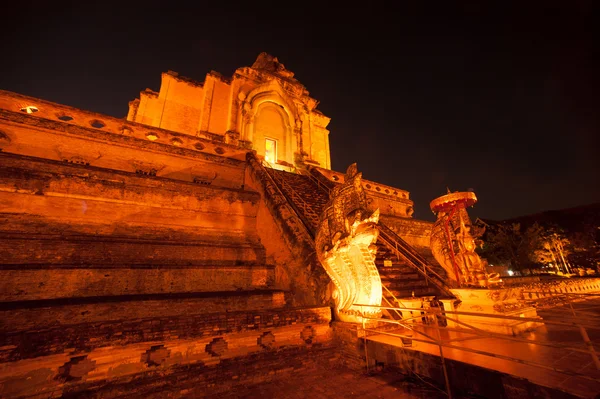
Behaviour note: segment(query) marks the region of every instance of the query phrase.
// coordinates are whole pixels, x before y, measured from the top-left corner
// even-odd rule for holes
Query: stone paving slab
[[[390,371],[381,371],[371,375],[343,368],[318,368],[311,370],[305,370],[289,377],[245,387],[237,387],[228,392],[206,397],[209,399],[217,399],[252,398],[269,399],[274,398],[297,399],[369,398],[376,399],[423,399],[427,398],[438,399],[444,398],[447,396],[438,390],[419,381],[412,381],[400,374]]]
[[[446,358],[521,377],[540,385],[560,389],[581,397],[595,397],[600,394],[600,370],[597,370],[590,355],[559,348],[555,348],[520,342],[516,342],[490,337],[478,337],[471,334],[445,330],[440,330],[441,336],[447,343],[458,347],[488,352],[499,355],[536,363],[559,370],[583,374],[582,376],[570,376],[564,373],[500,358],[488,356],[453,348],[444,348],[443,353]],[[530,332],[523,333],[518,337],[540,342],[553,342],[578,348],[586,349],[578,328],[574,328],[547,324]],[[585,309],[588,334],[596,350],[600,355],[600,299],[595,299],[573,304],[574,310]],[[406,347],[405,350],[424,352],[439,357],[439,346],[433,343],[414,341],[412,347]],[[557,309],[544,309],[537,313],[546,320],[567,321],[566,315]],[[401,347],[400,338],[381,334],[369,336],[369,340]],[[431,336],[436,336],[435,328],[416,324],[417,329]],[[417,333],[413,333],[414,338],[425,339]],[[583,315],[583,311],[576,315]]]

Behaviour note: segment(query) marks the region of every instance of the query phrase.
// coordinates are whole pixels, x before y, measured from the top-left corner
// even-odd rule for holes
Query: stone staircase
[[[231,385],[270,378],[269,372],[290,373],[311,361],[329,361],[333,356],[330,334],[330,308],[322,306],[289,307],[284,289],[275,288],[275,265],[267,261],[266,248],[256,228],[261,197],[258,192],[202,185],[165,178],[0,152],[0,329],[0,398],[44,397],[141,397],[161,391],[153,397],[179,397],[167,391],[181,382],[196,397],[225,390]]]
[[[312,180],[310,176],[297,174],[278,170],[270,168],[265,168],[269,174],[277,184],[301,218],[310,232],[315,235],[318,227],[320,216],[324,209],[329,199],[328,193],[318,187],[318,185]]]
[[[380,222],[378,243],[382,246],[378,251],[377,261],[384,259],[382,267],[378,267],[384,286],[390,290],[389,296],[399,299],[404,298],[430,296],[452,297],[443,268],[436,262],[431,253],[421,253],[412,247],[382,222]],[[394,261],[398,262],[400,269],[396,268]],[[391,277],[388,281],[388,273],[391,273]]]
[[[385,244],[378,242],[377,245],[378,249],[376,262],[383,285],[390,290],[394,297],[398,299],[407,298],[413,295],[417,297],[427,296],[440,295],[440,290],[435,284],[411,267],[406,260],[397,257]],[[384,295],[392,299],[390,294],[386,293],[384,288]]]
[[[398,299],[416,296],[450,295],[445,286],[442,268],[433,266],[437,264],[427,259],[380,222],[380,237],[377,242],[378,250],[375,262],[379,271],[383,286],[384,305],[396,305]],[[330,190],[336,183],[312,176],[290,173],[269,168],[265,168],[313,235],[313,239],[317,231],[319,218],[329,199],[329,195],[322,186],[328,183]]]

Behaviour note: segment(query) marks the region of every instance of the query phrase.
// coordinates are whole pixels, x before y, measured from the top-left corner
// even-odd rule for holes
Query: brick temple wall
[[[430,240],[431,230],[433,223],[426,221],[416,219],[393,216],[384,214],[379,219],[409,244],[420,252],[426,250],[430,252]]]
[[[251,67],[239,67],[231,77],[225,77],[218,72],[212,71],[206,74],[203,82],[184,77],[173,71],[162,73],[160,90],[156,91],[148,89],[141,92],[139,98],[130,102],[127,120],[184,134],[205,137],[228,142],[234,137],[245,142],[249,148],[255,149],[260,156],[265,156],[265,137],[259,130],[268,130],[270,138],[278,139],[278,158],[275,162],[279,168],[290,167],[300,158],[325,168],[330,168],[329,132],[326,128],[330,119],[316,109],[318,102],[310,96],[305,87],[293,77],[293,72],[289,71],[273,57],[263,52]],[[270,108],[281,112],[282,121],[264,121],[264,110]],[[285,125],[285,132],[280,132],[281,122]],[[257,123],[258,119],[265,123]]]
[[[290,79],[255,83],[273,72],[268,70],[271,60],[256,67],[238,69],[231,82],[211,72],[203,86],[170,73],[164,75],[160,94],[147,89],[138,101],[131,102],[127,121],[0,90],[0,397],[173,397],[214,393],[236,384],[263,381],[309,366],[314,362],[336,362],[339,357],[330,326],[330,281],[314,256],[314,242],[288,203],[247,159],[253,126],[265,100],[284,106],[287,117],[286,127],[291,144],[299,134],[308,148],[295,148],[293,156],[301,155],[307,163],[329,167],[328,118],[321,114],[303,86]],[[399,222],[391,223],[423,245],[426,227],[405,222],[413,212],[407,192],[367,181],[371,203]],[[284,160],[288,167],[296,160]]]
[[[332,305],[330,280],[317,259],[314,244],[314,240],[300,218],[265,169],[260,166],[258,159],[250,154],[246,180],[250,188],[260,193],[263,200],[259,203],[258,216],[262,223],[257,225],[257,229],[265,246],[268,258],[276,265],[275,271],[276,287],[289,290],[289,301],[293,306],[312,305]]]
[[[268,380],[276,373],[287,372],[304,367],[313,359],[335,359],[329,324],[331,317],[330,308],[305,308],[301,309],[269,309],[239,312],[215,313],[144,319],[138,319],[132,314],[128,319],[111,322],[104,321],[65,328],[18,331],[2,334],[2,341],[6,343],[1,349],[3,361],[0,365],[0,397],[56,397],[70,393],[76,397],[120,397],[124,394],[133,395],[173,380],[185,380],[193,385],[178,385],[178,389],[196,389],[199,393],[208,391],[212,384],[219,384],[209,390],[224,389],[231,383]],[[177,391],[170,393],[171,397],[178,397]]]
[[[243,187],[243,180],[246,149],[237,146],[127,121],[34,98],[0,90],[0,148],[3,152],[29,156],[75,164],[86,165],[149,176],[158,176],[176,180],[236,189]],[[31,114],[19,111],[32,105],[38,110]]]
[[[168,382],[185,381],[177,389],[193,391],[196,396],[242,382],[261,381],[308,366],[310,362],[335,358],[331,340],[329,308],[286,309],[286,294],[275,285],[275,267],[293,255],[285,252],[276,231],[256,227],[256,216],[266,217],[258,193],[175,181],[12,154],[0,154],[0,203],[4,204],[0,227],[2,262],[0,269],[0,391],[1,397],[82,397],[117,397],[155,392],[158,385],[168,390]]]
[[[212,141],[79,110],[12,93],[0,92],[0,331],[0,397],[104,397],[143,396],[174,383],[198,397],[209,386],[214,391],[242,381],[264,380],[306,366],[312,361],[333,358],[329,308],[310,307],[318,302],[296,293],[304,282],[295,275],[307,266],[287,244],[261,194],[250,185],[245,156],[247,149],[219,141]],[[20,110],[30,105],[38,108],[33,115]]]
[[[256,214],[259,197],[256,193],[229,190],[153,179],[31,158],[2,154],[0,169],[0,200],[3,206],[0,229],[2,259],[0,300],[33,300],[63,297],[126,295],[268,288],[272,285],[273,268],[265,264],[265,252],[256,233]]]

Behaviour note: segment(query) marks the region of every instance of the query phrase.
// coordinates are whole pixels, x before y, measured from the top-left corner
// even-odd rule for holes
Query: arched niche
[[[253,136],[253,145],[259,155],[266,156],[266,150],[267,140],[275,143],[276,156],[274,160],[283,160],[290,163],[293,158],[293,153],[291,150],[292,144],[291,140],[293,136],[291,133],[291,127],[289,123],[289,118],[280,104],[266,101],[260,104],[254,117]]]
[[[266,139],[275,140],[277,144],[277,159],[292,164],[294,163],[294,153],[298,151],[298,144],[294,132],[294,127],[299,119],[294,105],[286,98],[285,94],[279,85],[272,83],[265,86],[258,87],[248,94],[241,108],[242,117],[240,129],[243,139],[251,142],[258,155],[265,156]]]

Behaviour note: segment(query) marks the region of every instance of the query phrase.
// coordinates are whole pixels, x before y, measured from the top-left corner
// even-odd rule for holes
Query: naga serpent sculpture
[[[361,182],[362,174],[357,171],[356,163],[348,167],[344,182],[333,189],[328,203],[322,214],[315,240],[318,258],[335,286],[333,296],[336,306],[336,315],[339,320],[349,322],[361,322],[363,313],[373,317],[380,317],[381,311],[378,307],[356,306],[356,304],[380,306],[382,298],[381,280],[375,263],[376,247],[375,243],[378,236],[377,224],[379,217],[379,209],[367,217],[367,206],[366,197]]]

